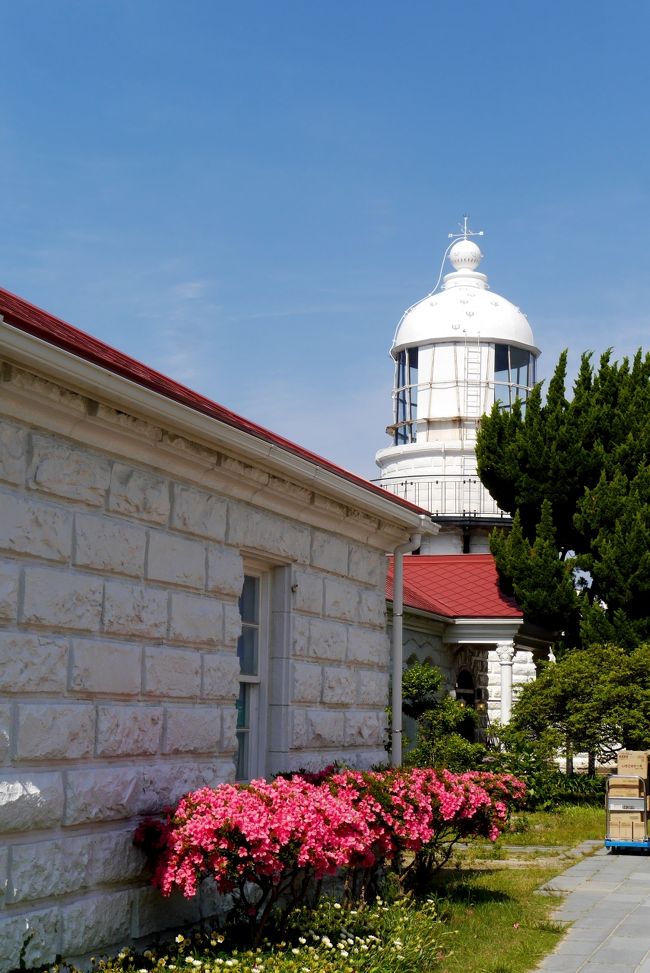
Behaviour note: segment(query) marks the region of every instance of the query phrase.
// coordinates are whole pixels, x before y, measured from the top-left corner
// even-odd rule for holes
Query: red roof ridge
[[[281,436],[245,418],[181,384],[18,296],[0,287],[0,312],[7,324],[176,402],[267,442],[320,467],[368,491],[385,498],[399,506],[416,513],[427,514],[424,509],[381,488],[368,480]]]

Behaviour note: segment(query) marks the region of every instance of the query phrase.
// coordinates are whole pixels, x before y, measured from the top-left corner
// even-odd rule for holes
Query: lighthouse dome
[[[476,271],[483,254],[472,240],[460,239],[450,248],[449,259],[455,270],[444,277],[442,289],[429,295],[408,309],[398,326],[392,351],[394,356],[402,348],[469,339],[519,346],[539,352],[535,345],[533,333],[525,314],[516,306],[505,298],[489,290],[486,275]]]

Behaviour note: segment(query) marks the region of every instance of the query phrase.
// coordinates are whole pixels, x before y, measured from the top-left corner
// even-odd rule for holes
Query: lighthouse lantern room
[[[381,475],[377,482],[384,488],[427,508],[441,527],[440,534],[428,539],[425,553],[480,553],[488,550],[488,535],[494,523],[510,523],[478,479],[475,450],[478,421],[497,402],[507,410],[516,398],[525,401],[535,382],[536,364],[539,353],[526,315],[507,299],[489,290],[487,276],[477,270],[483,256],[473,237],[483,235],[469,230],[466,217],[460,233],[453,235],[442,262],[448,257],[453,269],[432,292],[403,313],[390,353],[394,360],[393,419],[387,430],[393,442],[375,455]]]

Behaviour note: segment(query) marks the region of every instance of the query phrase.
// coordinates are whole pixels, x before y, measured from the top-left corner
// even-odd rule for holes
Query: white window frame
[[[246,560],[244,564],[244,576],[255,578],[259,582],[258,591],[258,643],[257,647],[258,655],[257,673],[253,675],[239,674],[240,687],[247,686],[249,723],[246,727],[237,727],[237,738],[238,748],[235,758],[235,769],[237,782],[243,782],[265,776],[267,759],[268,698],[269,690],[269,662],[271,615],[271,573],[269,566]],[[243,733],[248,737],[248,745],[243,766],[240,765],[239,742]],[[252,624],[242,620],[242,627]]]

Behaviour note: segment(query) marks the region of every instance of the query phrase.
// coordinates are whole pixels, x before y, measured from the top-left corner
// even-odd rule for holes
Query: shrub
[[[523,798],[524,786],[512,776],[473,772],[458,775],[426,768],[407,771],[366,772],[340,771],[317,785],[301,777],[279,778],[270,783],[258,779],[249,785],[224,784],[215,789],[205,788],[189,794],[161,822],[145,821],[136,834],[136,842],[149,852],[154,868],[152,881],[166,896],[178,887],[187,898],[195,895],[202,880],[210,875],[220,892],[232,895],[231,919],[246,925],[253,941],[258,942],[274,908],[281,907],[285,915],[300,905],[316,905],[323,877],[339,874],[343,878],[346,903],[373,898],[380,869],[392,866],[404,887],[420,890],[450,854],[455,841],[481,835],[494,840],[504,828],[509,810]]]

